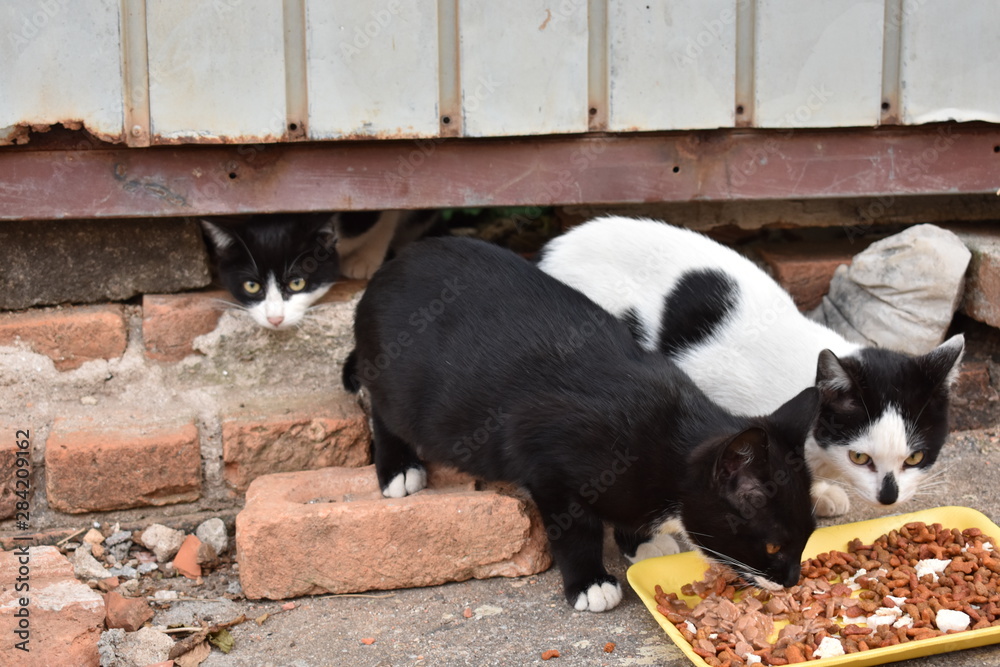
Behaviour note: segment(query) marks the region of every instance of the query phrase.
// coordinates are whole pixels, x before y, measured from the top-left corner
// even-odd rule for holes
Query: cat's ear
[[[842,392],[849,391],[854,385],[853,379],[841,360],[830,349],[825,349],[820,352],[818,359],[815,385],[823,392]]]
[[[856,407],[858,390],[849,366],[856,362],[852,359],[840,359],[831,351],[827,349],[820,352],[817,364],[816,385],[822,403],[836,410],[843,412],[849,411]]]
[[[228,230],[205,219],[201,219],[200,222],[206,234],[217,250],[224,250],[233,244],[235,239],[234,235]]]
[[[918,362],[927,374],[936,382],[943,383],[947,389],[952,386],[959,373],[965,345],[964,335],[956,334],[930,352],[918,358]]]
[[[768,417],[768,422],[775,432],[782,433],[786,441],[795,451],[801,451],[804,447],[805,441],[812,429],[819,411],[820,399],[820,391],[815,387],[810,387],[805,389],[784,404]]]
[[[715,469],[715,479],[721,486],[729,485],[747,476],[758,477],[767,469],[768,455],[768,435],[764,429],[757,427],[751,427],[734,436],[723,448],[716,462]]]
[[[331,251],[336,245],[339,238],[337,231],[337,223],[340,213],[336,213],[331,215],[326,215],[314,216],[311,220],[311,231],[315,238],[326,250]]]

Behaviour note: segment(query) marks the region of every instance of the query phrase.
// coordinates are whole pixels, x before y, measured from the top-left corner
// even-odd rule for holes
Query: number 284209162
[[[29,521],[29,505],[28,500],[30,488],[30,432],[26,428],[15,432],[16,449],[15,494],[19,499],[15,504],[15,520],[20,521]]]

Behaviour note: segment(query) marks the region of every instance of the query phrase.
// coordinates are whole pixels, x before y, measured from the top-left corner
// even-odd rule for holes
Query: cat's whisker
[[[228,300],[216,297],[209,298],[216,310],[225,310],[234,309],[247,311],[248,308],[238,303]]]
[[[739,573],[745,573],[766,578],[763,572],[744,563],[732,557],[704,546],[698,544],[698,548],[713,555],[714,559],[731,567]]]

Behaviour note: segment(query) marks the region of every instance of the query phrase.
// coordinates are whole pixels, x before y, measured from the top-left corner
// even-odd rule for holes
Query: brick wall
[[[16,481],[19,471],[14,431],[25,428],[30,434],[29,478],[30,529],[49,542],[92,520],[128,522],[159,515],[182,516],[242,507],[245,488],[260,475],[336,466],[363,466],[370,463],[368,422],[356,399],[340,388],[340,365],[350,346],[353,309],[364,283],[345,281],[323,299],[302,329],[288,332],[266,332],[235,308],[225,293],[213,290],[175,294],[144,294],[137,303],[58,306],[0,312],[0,427],[6,435],[0,449],[0,535],[23,534],[11,520],[17,510]]]

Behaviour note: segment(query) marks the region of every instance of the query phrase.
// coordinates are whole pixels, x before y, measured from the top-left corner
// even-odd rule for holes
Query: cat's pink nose
[[[280,325],[284,320],[284,316],[268,316],[267,319],[269,323],[276,327]]]

